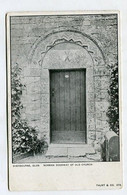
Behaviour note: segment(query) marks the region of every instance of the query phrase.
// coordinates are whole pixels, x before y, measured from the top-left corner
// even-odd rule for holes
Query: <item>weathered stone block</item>
[[[40,77],[40,68],[29,68],[31,67],[27,68],[24,70],[24,76],[25,76],[28,77],[26,76],[31,77]]]
[[[87,96],[87,101],[90,102],[94,102],[94,93],[88,93]]]
[[[88,91],[88,93],[94,93],[94,86],[93,82],[88,82],[87,80],[86,85],[86,91]],[[90,77],[89,79],[91,79]]]
[[[21,113],[21,117],[23,120],[27,119],[26,115],[23,111],[23,113]]]
[[[108,102],[109,101],[109,97],[108,90],[101,90],[101,96],[100,97],[102,101],[107,101]]]
[[[47,123],[43,123],[41,120],[41,126],[44,131],[49,132],[49,124]]]
[[[40,101],[41,97],[40,93],[34,93],[31,95],[32,94],[28,94],[24,96],[23,97],[23,101],[27,103],[31,103],[30,102],[32,103]]]
[[[49,109],[49,104],[41,104],[41,116],[46,117],[49,115],[49,111],[50,107]]]
[[[89,113],[93,113],[95,110],[95,106],[94,108],[95,104],[94,102],[90,102],[88,103],[87,112]],[[88,102],[88,101],[87,100],[87,102]]]
[[[94,76],[100,76],[98,75],[102,76],[109,75],[109,71],[106,67],[100,66],[96,67],[94,69]]]
[[[50,123],[49,117],[41,117],[41,123],[44,124],[49,124],[49,121]]]
[[[92,141],[96,139],[96,131],[89,131],[88,134],[88,138]]]
[[[24,77],[24,80],[23,81],[27,86],[33,84],[38,84],[40,81],[40,77],[36,77],[32,76],[33,77]]]
[[[93,78],[93,72],[94,74],[93,69],[93,67],[89,67],[91,68],[87,68],[86,71],[86,78],[90,79],[89,82],[92,82]]]
[[[109,130],[109,123],[106,121],[102,121],[102,127],[103,131],[105,131]]]
[[[102,101],[101,96],[101,91],[99,90],[95,90],[95,101],[98,102]]]
[[[31,104],[30,101],[28,105],[27,103],[26,111],[27,113],[27,109],[30,110],[31,108],[31,111],[39,110],[40,108],[40,104],[41,106],[40,101],[40,100],[37,102],[35,102]]]
[[[35,128],[40,129],[40,120],[35,121],[31,121],[28,117],[28,125]]]
[[[102,88],[101,81],[102,80],[96,80],[94,85],[96,90],[97,89],[99,88],[100,90]]]
[[[95,99],[96,101],[100,101],[104,102],[104,101],[108,102],[109,100],[109,95],[107,90],[100,89],[96,89],[98,90],[95,90]]]
[[[87,124],[87,129],[88,131],[91,130],[89,131],[94,130],[97,129],[95,127],[95,123],[89,123],[91,124]]]
[[[27,91],[25,87],[22,91],[22,95],[21,98],[26,97]]]
[[[41,104],[49,104],[49,94],[41,94]]]
[[[86,116],[87,124],[87,128],[88,132],[90,130],[95,130],[95,119],[94,118],[95,114],[93,113],[87,113],[87,118]]]
[[[92,113],[87,113],[87,120],[91,120],[90,119],[95,117],[95,113],[93,112],[94,113],[90,112]]]
[[[103,79],[105,80],[101,80],[101,84],[103,87],[103,89],[109,89],[109,83],[110,85],[109,80],[110,79]]]
[[[46,112],[46,110],[44,111],[45,110],[41,111],[41,116],[44,117],[49,117],[49,110],[48,108]]]
[[[32,121],[36,121],[40,120],[40,114],[37,114],[34,113],[30,114],[26,114],[27,118],[30,118],[28,119]]]
[[[49,76],[49,71],[46,69],[42,68],[41,75],[42,82],[45,78],[46,79],[48,80]]]
[[[45,142],[46,140],[49,144],[49,132],[48,131],[44,131],[42,128],[42,127],[39,128],[38,137],[40,139],[44,139],[45,137]]]
[[[102,119],[102,112],[96,112],[96,118],[100,120]]]
[[[40,115],[41,111],[40,107],[38,107],[38,109],[33,110],[33,107],[27,107],[26,112],[28,114],[34,114],[32,115],[36,114],[34,115]]]
[[[29,84],[27,87],[27,94],[31,94],[29,95],[34,94],[40,94],[41,93],[41,89],[40,84],[38,81],[37,83]]]
[[[95,103],[96,107],[96,111],[98,112],[102,112],[105,111],[105,113],[108,108],[109,104],[109,102],[105,102],[107,101],[103,102],[97,102]]]
[[[107,120],[107,116],[105,111],[103,112],[102,113],[102,120],[106,120],[105,121]]]
[[[102,120],[96,119],[96,127],[97,129],[101,129],[102,127]]]
[[[41,94],[49,94],[49,87],[48,83],[42,81],[41,84]]]
[[[102,131],[96,131],[96,140],[100,140],[101,141],[103,137],[102,135]]]

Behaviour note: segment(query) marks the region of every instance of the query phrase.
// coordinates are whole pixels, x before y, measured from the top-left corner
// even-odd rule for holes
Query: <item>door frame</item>
[[[85,93],[86,91],[86,68],[68,68],[64,69],[48,69],[49,73],[49,106],[50,104],[49,109],[49,114],[50,112],[49,117],[49,144],[56,144],[51,142],[53,141],[51,140],[52,138],[51,123],[51,72],[64,71],[62,72],[67,71],[74,71],[78,70],[76,71],[82,71],[80,70],[84,71],[85,77],[85,83],[84,87]],[[87,106],[85,106],[85,142],[83,143],[73,143],[76,144],[87,144],[88,139],[87,136],[88,135],[87,128]],[[85,105],[87,105],[86,102],[86,93],[85,94],[85,98],[84,96],[85,100]],[[60,144],[58,145],[60,145],[64,144],[62,143]],[[71,142],[70,144],[72,144]]]

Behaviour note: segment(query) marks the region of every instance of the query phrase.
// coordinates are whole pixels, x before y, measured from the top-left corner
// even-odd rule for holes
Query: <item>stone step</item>
[[[47,156],[61,157],[67,157],[68,155],[67,148],[63,147],[65,148],[61,148],[49,147],[47,152],[46,155]]]
[[[91,145],[85,144],[50,144],[49,147],[61,148],[65,147],[66,148],[84,148],[91,147]]]
[[[95,151],[93,147],[89,145],[82,145],[78,144],[80,145],[73,144],[75,145],[71,144],[69,145],[55,144],[51,144],[51,146],[50,144],[47,152],[46,155],[47,156],[63,157],[72,156],[76,157],[81,156],[86,156],[86,154],[95,154]]]

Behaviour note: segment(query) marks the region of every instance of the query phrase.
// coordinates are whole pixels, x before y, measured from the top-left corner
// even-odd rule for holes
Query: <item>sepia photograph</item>
[[[44,15],[10,16],[10,48],[11,90],[11,126],[12,148],[12,163],[68,162],[90,162],[105,162],[120,161],[119,134],[119,87],[118,48],[118,14],[74,14],[56,15]]]
[[[9,190],[13,191],[18,190],[55,190],[114,189],[122,189],[122,175],[121,110],[121,94],[120,27],[120,18],[119,11],[67,11],[65,12],[27,12],[7,13],[6,18],[7,42],[7,76],[8,118],[8,158]]]

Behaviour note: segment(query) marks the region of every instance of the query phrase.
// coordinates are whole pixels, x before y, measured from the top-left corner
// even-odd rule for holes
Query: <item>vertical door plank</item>
[[[85,133],[85,77],[84,79],[85,75],[85,73],[83,70],[81,73],[81,90],[80,88],[81,92],[81,122],[80,120],[81,127],[81,131],[84,131]]]
[[[76,76],[75,71],[71,71],[70,74],[70,105],[71,103],[70,107],[71,109],[70,110],[71,118],[71,122],[70,120],[71,124],[71,131],[75,131],[75,121],[76,123],[75,118],[75,99],[76,101],[75,96],[75,74]]]
[[[65,71],[64,73],[64,77],[65,89],[65,99],[64,104],[65,102],[65,107],[63,108],[65,108],[64,112],[65,120],[65,131],[69,131],[70,129],[70,98],[69,100],[70,96],[70,88],[69,90],[70,86],[69,88],[70,84],[69,86],[70,76],[69,71]]]
[[[56,124],[56,129],[54,130],[59,131],[60,121],[59,122],[60,110],[60,78],[59,80],[60,73],[57,71],[55,75],[55,91],[54,95],[56,99],[56,114],[55,112],[56,118],[56,122],[55,120]]]
[[[65,101],[64,103],[65,100],[64,95],[65,88],[64,84],[65,86],[64,81],[64,76],[63,72],[60,72],[60,126],[59,130],[62,131],[64,131],[65,126],[64,128],[65,124],[64,119],[64,111],[65,113],[64,109],[64,105]]]
[[[51,87],[50,85],[51,88],[50,91],[51,94],[50,95],[51,101],[50,99],[51,103],[51,126],[52,130],[56,129],[56,121],[55,123],[56,119],[56,115],[55,117],[56,109],[56,99],[54,94],[55,86],[55,74],[53,71],[50,76],[51,81],[50,82]]]
[[[76,131],[80,131],[80,116],[81,112],[80,111],[81,107],[81,103],[80,100],[81,94],[80,90],[81,80],[80,75],[81,71],[76,71],[76,114],[75,118],[76,122]]]

